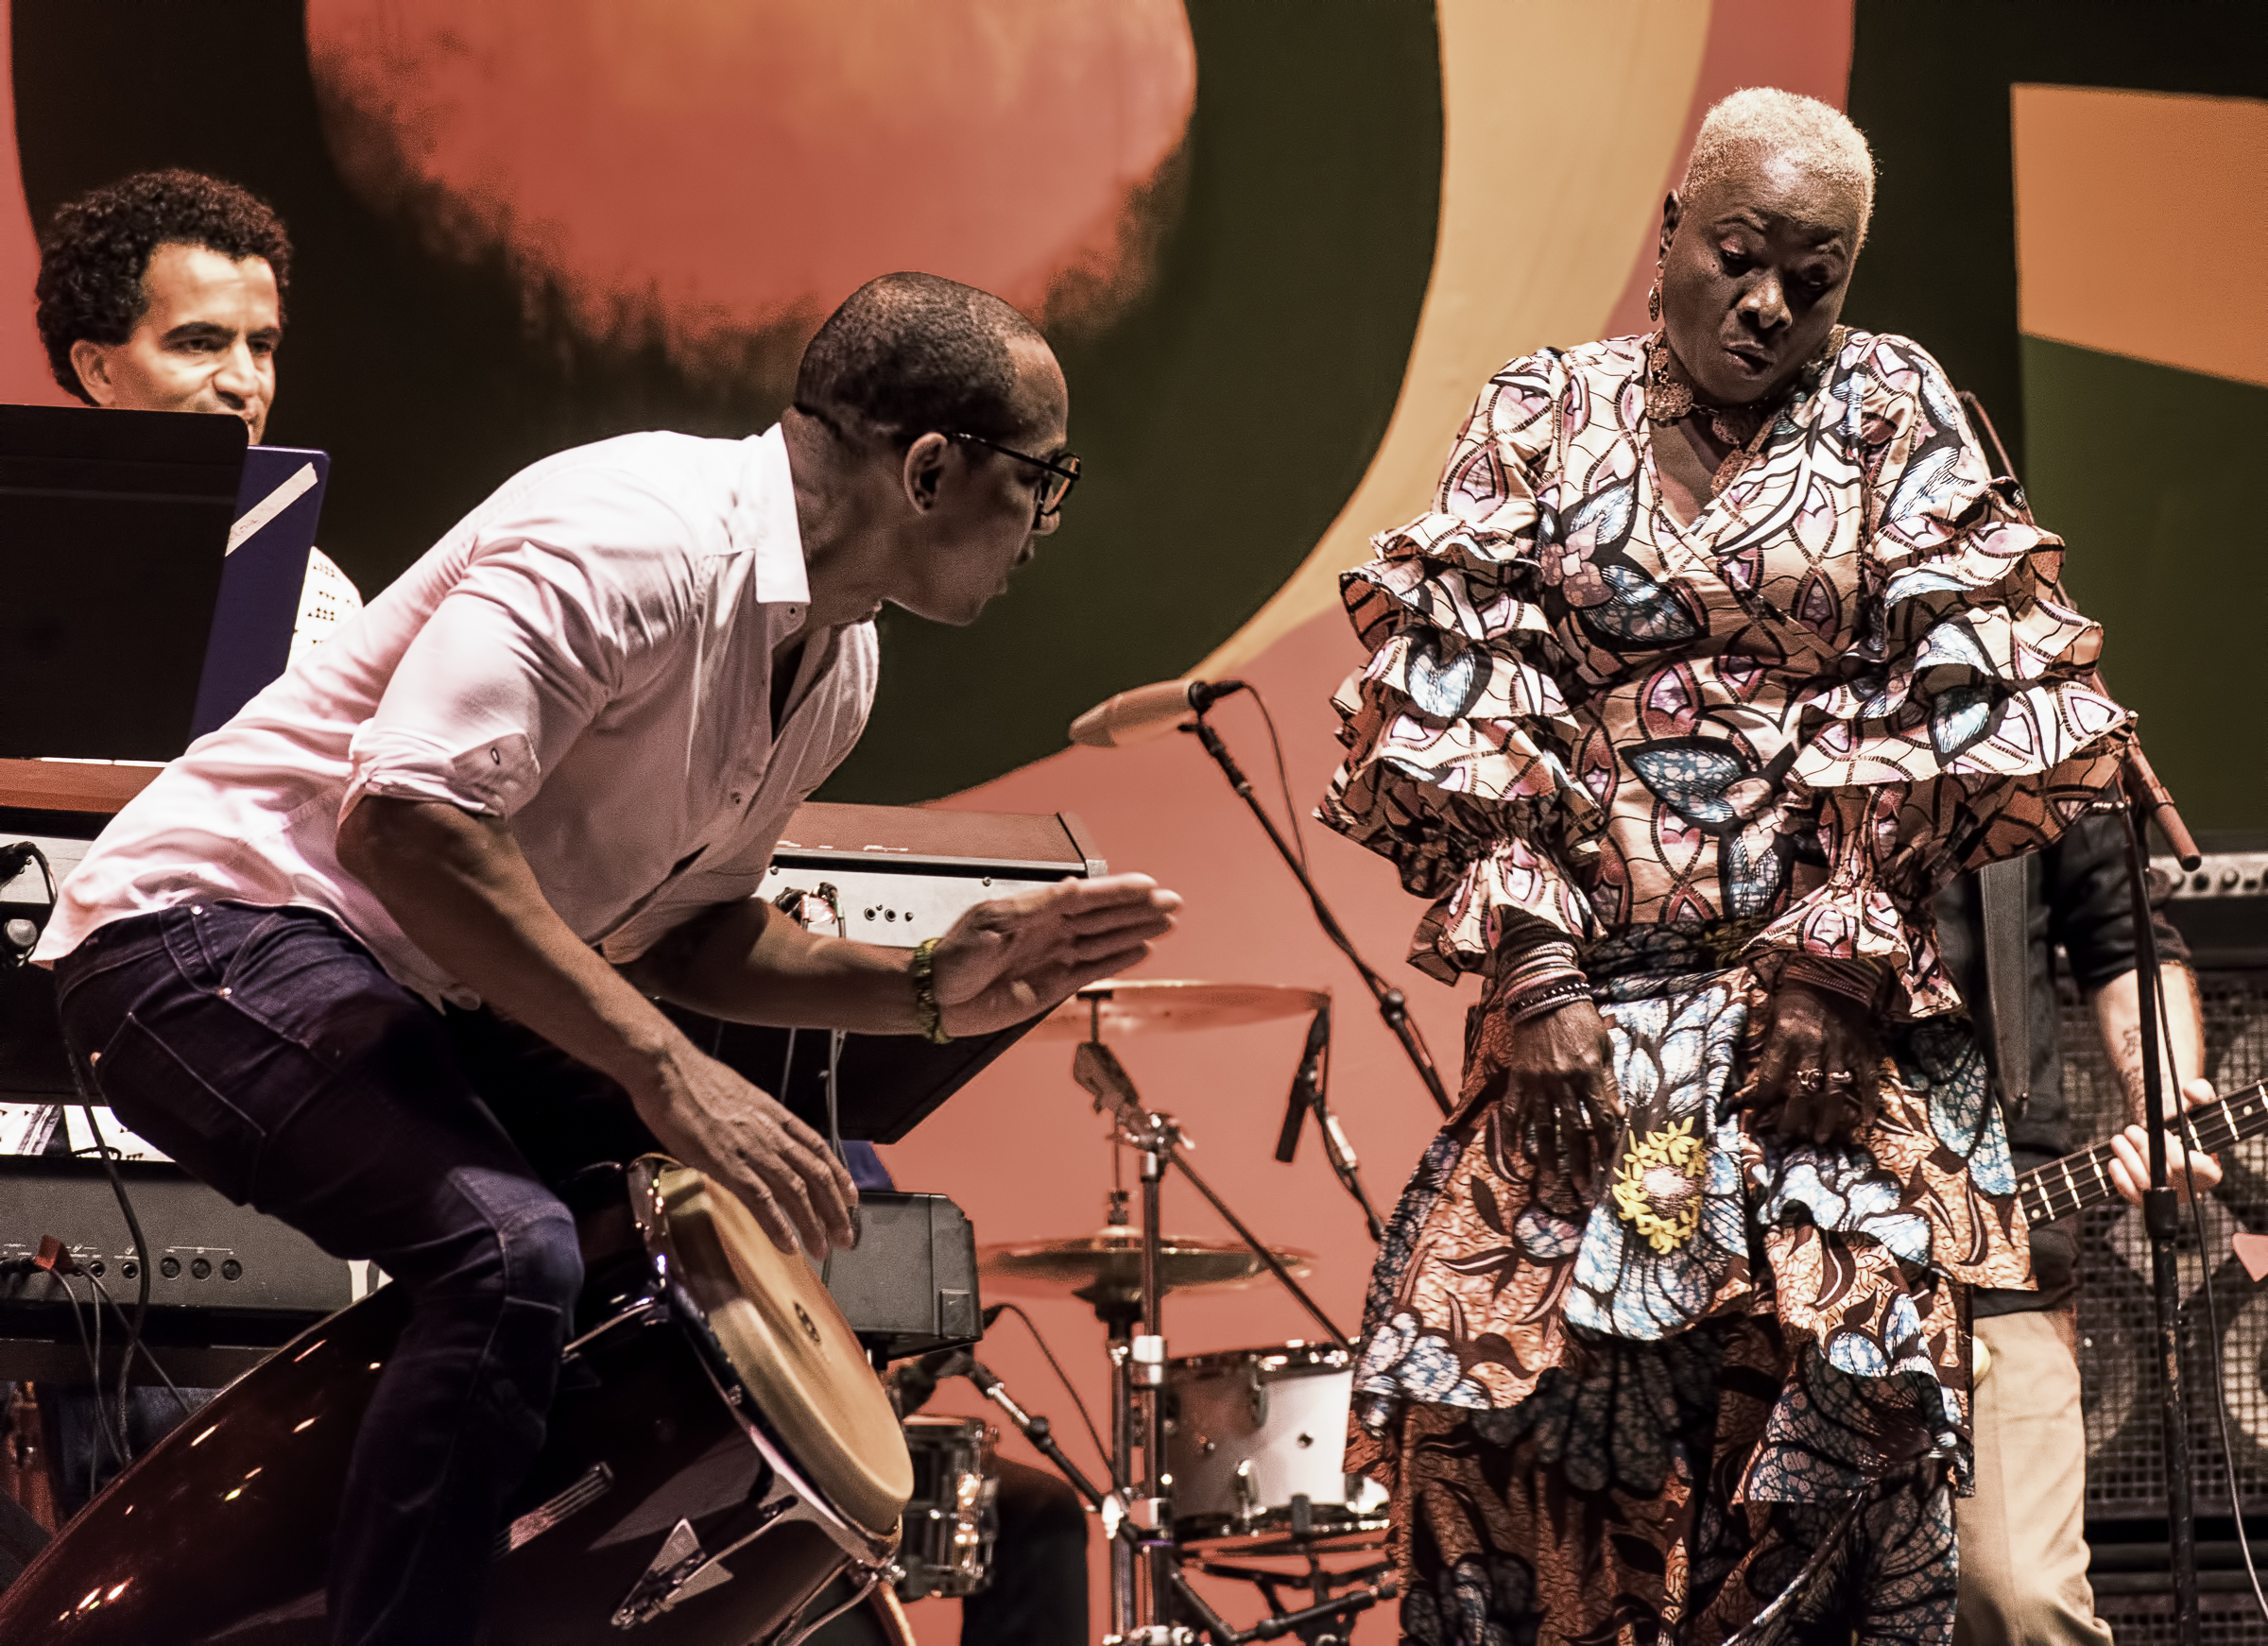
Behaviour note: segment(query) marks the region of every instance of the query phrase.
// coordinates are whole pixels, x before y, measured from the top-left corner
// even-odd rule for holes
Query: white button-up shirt
[[[431,1000],[471,1004],[474,997],[409,941],[373,894],[339,866],[335,838],[341,817],[367,795],[442,801],[507,819],[547,900],[577,935],[619,964],[702,909],[752,894],[792,812],[851,750],[873,701],[879,655],[871,623],[814,636],[804,647],[777,738],[770,721],[774,648],[802,627],[810,596],[784,441],[778,427],[741,442],[649,432],[561,453],[518,473],[335,635],[171,765],[118,814],[67,882],[34,958],[51,963],[108,921],[193,900],[308,907],[326,912],[367,945],[394,978]]]

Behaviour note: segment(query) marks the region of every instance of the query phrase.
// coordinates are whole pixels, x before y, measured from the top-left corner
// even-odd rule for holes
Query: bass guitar
[[[2113,1150],[2107,1140],[2021,1174],[2018,1180],[2018,1201],[2028,1224],[2036,1225],[2079,1211],[2117,1197],[2117,1191],[2108,1174]],[[2189,1147],[2213,1154],[2268,1130],[2268,1081],[2260,1081],[2218,1101],[2185,1110]]]

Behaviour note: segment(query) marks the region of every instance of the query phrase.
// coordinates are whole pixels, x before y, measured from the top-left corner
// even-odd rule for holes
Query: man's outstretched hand
[[[1087,985],[1123,970],[1147,956],[1151,941],[1171,930],[1181,899],[1143,874],[1123,874],[1089,880],[1069,880],[978,905],[960,917],[934,951],[934,982],[946,1032],[957,1037],[986,1034],[1027,1020]]]

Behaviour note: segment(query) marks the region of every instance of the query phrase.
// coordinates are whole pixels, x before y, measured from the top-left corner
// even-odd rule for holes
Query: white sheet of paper
[[[129,1160],[167,1162],[170,1157],[124,1126],[108,1107],[96,1106],[95,1114],[101,1129],[101,1137],[121,1158]],[[63,1114],[71,1151],[76,1156],[96,1157],[96,1141],[83,1107],[75,1104],[64,1106]]]
[[[38,1155],[45,1149],[58,1118],[58,1105],[15,1102],[0,1104],[0,1156]]]

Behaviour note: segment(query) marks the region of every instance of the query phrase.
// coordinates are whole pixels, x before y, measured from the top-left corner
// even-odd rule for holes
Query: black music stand
[[[229,416],[0,405],[0,758],[64,757],[162,762],[179,755],[188,743],[249,437],[243,421]]]

